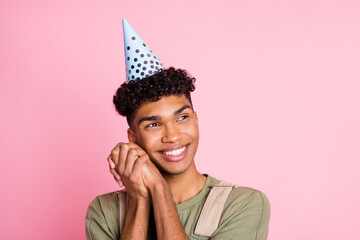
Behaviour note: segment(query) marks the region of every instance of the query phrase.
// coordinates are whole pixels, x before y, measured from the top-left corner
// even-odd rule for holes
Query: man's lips
[[[162,157],[169,161],[177,161],[182,160],[186,155],[188,150],[188,146],[190,145],[181,145],[183,146],[178,146],[170,148],[164,149],[161,151],[158,152],[162,155]]]
[[[162,151],[160,152],[173,151],[179,149],[180,149],[187,146],[189,144],[185,145],[181,145],[168,148],[160,150]]]

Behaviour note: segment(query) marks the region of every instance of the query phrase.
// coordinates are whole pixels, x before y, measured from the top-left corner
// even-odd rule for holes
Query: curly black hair
[[[186,70],[182,69],[176,69],[172,67],[164,70],[162,69],[153,75],[142,79],[133,80],[127,83],[125,82],[118,88],[116,93],[113,97],[113,102],[118,113],[123,116],[125,116],[130,127],[136,112],[144,102],[155,102],[161,99],[162,96],[176,95],[180,96],[184,95],[189,101],[192,108],[191,94],[189,93],[195,90],[194,82],[195,84],[196,79],[190,76]]]

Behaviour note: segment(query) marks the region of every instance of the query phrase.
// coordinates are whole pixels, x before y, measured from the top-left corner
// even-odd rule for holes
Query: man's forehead
[[[155,102],[147,102],[143,104],[142,105],[137,111],[135,118],[140,118],[144,116],[160,116],[173,115],[175,111],[176,111],[183,107],[184,106],[190,106],[191,109],[191,105],[188,99],[183,95],[181,96],[172,95],[170,96],[165,96],[163,97],[159,100]]]

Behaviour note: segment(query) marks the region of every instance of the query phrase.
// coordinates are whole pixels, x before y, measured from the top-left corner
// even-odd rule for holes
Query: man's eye
[[[181,121],[189,117],[185,115],[183,116],[182,116],[177,120]]]
[[[158,123],[152,123],[148,125],[146,126],[148,127],[154,127],[158,126]]]

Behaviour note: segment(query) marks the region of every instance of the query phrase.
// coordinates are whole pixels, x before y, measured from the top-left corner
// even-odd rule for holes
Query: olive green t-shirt
[[[180,220],[189,239],[210,239],[263,240],[267,239],[270,214],[270,206],[267,197],[261,192],[252,188],[242,187],[233,188],[226,200],[221,218],[217,229],[211,238],[202,236],[195,235],[194,231],[203,206],[212,186],[220,182],[215,178],[208,176],[202,191],[189,200],[176,206]],[[116,240],[120,239],[119,226],[119,203],[118,192],[114,192],[98,196],[90,203],[86,216],[86,238],[89,240]],[[148,235],[148,239],[156,239],[156,228],[153,215],[151,210],[150,217]]]

